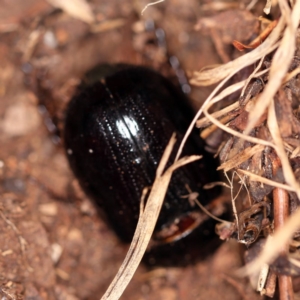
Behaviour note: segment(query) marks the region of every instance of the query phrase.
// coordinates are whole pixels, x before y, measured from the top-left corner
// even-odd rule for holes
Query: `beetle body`
[[[71,101],[67,110],[64,138],[67,153],[71,167],[83,188],[105,212],[109,222],[123,241],[131,241],[138,219],[143,188],[151,186],[155,177],[156,169],[172,133],[176,131],[178,142],[177,147],[194,115],[187,102],[185,95],[159,74],[145,67],[122,66],[119,70],[103,78],[95,79],[81,86]],[[198,192],[201,203],[205,205],[217,194],[217,190],[206,191],[202,188],[204,184],[218,180],[215,161],[204,150],[204,145],[197,133],[193,132],[184,149],[183,155],[199,154],[205,156],[200,160],[180,168],[174,172],[171,181],[155,230],[153,239],[163,243],[177,240],[186,235],[200,224],[202,211],[187,200],[188,187],[193,191]]]

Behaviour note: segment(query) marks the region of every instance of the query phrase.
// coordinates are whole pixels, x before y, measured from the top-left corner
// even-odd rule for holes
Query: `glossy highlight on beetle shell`
[[[64,135],[65,145],[70,165],[84,190],[104,211],[109,222],[122,240],[127,242],[131,241],[137,222],[140,208],[140,200],[143,189],[151,186],[154,180],[156,169],[166,146],[173,132],[177,133],[177,148],[193,116],[193,112],[189,106],[183,93],[161,75],[147,68],[123,65],[105,77],[94,77],[80,87],[71,101],[67,110]],[[199,198],[202,204],[206,204],[219,192],[218,188],[209,191],[202,189],[204,184],[218,180],[218,176],[216,172],[216,162],[204,150],[204,145],[195,131],[189,139],[184,149],[183,155],[199,154],[204,155],[203,159],[183,167],[174,172],[155,230],[153,239],[160,242],[171,242],[181,238],[189,233],[200,224],[202,212],[187,199],[188,189],[199,193]]]

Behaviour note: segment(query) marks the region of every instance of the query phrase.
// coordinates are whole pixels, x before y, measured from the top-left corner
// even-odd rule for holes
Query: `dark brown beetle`
[[[163,152],[173,132],[176,132],[178,140],[181,140],[193,116],[193,111],[189,106],[185,95],[170,82],[158,73],[144,67],[120,65],[115,68],[111,74],[101,78],[95,70],[89,73],[86,82],[82,84],[71,101],[67,110],[64,138],[67,154],[71,167],[83,188],[105,212],[109,222],[122,240],[127,242],[131,241],[137,222],[140,206],[140,200],[143,188],[152,185],[157,167]],[[207,183],[217,181],[216,162],[209,154],[204,151],[204,143],[200,140],[198,132],[193,132],[184,149],[183,155],[199,154],[204,155],[202,159],[179,169],[174,172],[156,227],[153,238],[160,243],[173,242],[188,234],[201,223],[203,214],[199,208],[189,202],[186,196],[188,192],[187,186],[193,191],[198,192],[201,203],[205,205],[219,193],[219,189],[205,190],[201,187]]]

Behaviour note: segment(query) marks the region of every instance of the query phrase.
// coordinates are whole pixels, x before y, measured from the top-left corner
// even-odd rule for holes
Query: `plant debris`
[[[298,206],[300,197],[299,172],[299,136],[300,132],[299,119],[299,96],[300,86],[298,82],[299,66],[298,54],[300,49],[299,31],[300,3],[296,1],[291,10],[284,1],[279,1],[279,5],[282,14],[279,20],[274,20],[267,29],[255,40],[247,46],[234,42],[235,46],[240,50],[257,48],[224,65],[195,73],[191,81],[194,85],[203,86],[221,81],[208,98],[197,115],[204,113],[205,117],[197,121],[197,127],[209,127],[215,129],[206,132],[211,133],[218,127],[230,134],[226,142],[222,144],[219,150],[221,162],[219,169],[226,173],[230,171],[238,173],[237,184],[244,185],[247,192],[240,205],[233,201],[234,206],[238,205],[240,212],[237,213],[235,222],[229,226],[220,224],[217,228],[221,239],[232,237],[236,238],[239,242],[249,245],[264,237],[269,239],[261,254],[257,253],[257,257],[245,269],[249,275],[255,273],[266,264],[270,264],[270,270],[279,276],[280,299],[289,299],[285,293],[292,297],[291,276],[299,275],[296,265],[292,265],[288,259],[296,255],[297,265],[300,260],[300,254],[298,250],[290,251],[288,246],[290,237],[297,241],[298,237],[297,232],[300,227]],[[252,64],[257,66],[249,79],[232,85],[227,84],[226,88],[221,89],[229,79],[243,68]],[[238,89],[242,89],[240,96],[234,103],[214,113],[209,113],[209,108],[217,103],[221,106],[222,100]],[[279,208],[285,196],[289,209],[284,213]],[[283,245],[287,245],[285,254],[278,257]],[[280,226],[275,224],[278,218],[286,220]],[[260,288],[260,293],[265,294],[265,288]],[[275,240],[281,244],[275,247]],[[266,33],[269,35],[263,43]],[[278,191],[285,191],[276,196]],[[266,293],[272,295],[275,291]]]

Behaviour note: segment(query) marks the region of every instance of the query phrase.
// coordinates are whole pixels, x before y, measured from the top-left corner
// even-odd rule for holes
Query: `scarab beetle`
[[[117,65],[103,76],[97,74],[97,70],[91,71],[83,82],[70,102],[66,114],[64,138],[67,155],[72,169],[86,193],[103,209],[109,222],[122,240],[127,242],[131,241],[137,223],[140,207],[140,200],[143,188],[151,185],[155,177],[155,172],[164,150],[173,132],[177,133],[178,145],[193,116],[193,112],[188,103],[185,95],[168,80],[156,72],[145,67],[122,65]],[[198,132],[193,132],[184,148],[183,155],[199,154],[203,155],[203,159],[183,167],[174,172],[154,233],[153,240],[162,243],[175,241],[186,235],[199,225],[203,214],[199,208],[187,200],[188,189],[199,193],[199,198],[203,206],[219,193],[219,189],[204,190],[203,186],[207,183],[219,180],[216,171],[216,163],[212,157],[204,151],[204,143],[200,140]]]

